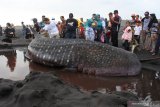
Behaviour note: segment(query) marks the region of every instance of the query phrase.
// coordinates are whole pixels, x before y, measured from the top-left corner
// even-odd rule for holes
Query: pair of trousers
[[[112,31],[111,34],[111,38],[112,46],[118,47],[118,31]]]
[[[66,38],[75,39],[76,37],[76,31],[69,31],[71,32],[66,32],[65,37]]]
[[[159,34],[156,44],[155,49],[155,53],[158,54],[160,45],[160,34]]]

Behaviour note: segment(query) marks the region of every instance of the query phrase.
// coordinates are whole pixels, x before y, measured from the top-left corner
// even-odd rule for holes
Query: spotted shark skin
[[[122,49],[113,47],[109,45],[96,42],[81,40],[83,39],[60,39],[40,38],[36,38],[29,44],[27,57],[31,59],[32,61],[49,66],[53,66],[66,67],[73,67],[77,68],[78,71],[89,74],[104,76],[131,76],[138,75],[140,72],[141,68],[141,64],[137,57],[134,53],[128,52]]]

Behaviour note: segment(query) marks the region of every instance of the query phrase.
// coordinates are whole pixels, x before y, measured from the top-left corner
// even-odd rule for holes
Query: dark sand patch
[[[95,91],[91,93],[84,93],[80,91],[78,87],[71,86],[62,81],[52,74],[46,73],[31,73],[22,81],[14,81],[2,79],[0,81],[0,106],[3,107],[117,107],[115,106],[126,107],[127,105],[127,101],[137,101],[138,99],[137,97],[130,93],[126,92],[115,92],[111,94],[102,94],[96,91]]]

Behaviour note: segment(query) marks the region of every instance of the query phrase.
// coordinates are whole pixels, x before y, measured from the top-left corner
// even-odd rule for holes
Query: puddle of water
[[[103,93],[115,91],[128,91],[132,92],[137,95],[141,98],[143,99],[147,98],[151,96],[151,97],[153,101],[160,100],[160,78],[156,75],[160,75],[159,74],[158,72],[153,72],[145,70],[144,71],[143,69],[141,74],[135,77],[98,77],[84,74],[75,72],[72,72],[54,69],[54,68],[44,66],[31,62],[30,62],[24,57],[24,53],[25,52],[16,50],[16,51],[13,50],[9,52],[5,52],[5,55],[1,54],[0,57],[0,78],[10,79],[15,80],[23,80],[27,74],[31,71],[54,72],[63,80],[68,83],[72,85],[77,86],[86,91],[98,90],[99,91]]]
[[[29,73],[29,69],[28,67],[29,63],[24,57],[24,53],[21,51],[11,50],[7,52],[6,51],[4,55],[1,54],[0,59],[0,78],[10,79],[15,80],[20,80],[24,79],[27,74]]]

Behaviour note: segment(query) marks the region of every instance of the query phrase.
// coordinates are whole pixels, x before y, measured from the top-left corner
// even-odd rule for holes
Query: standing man
[[[145,17],[143,18],[141,22],[142,22],[142,32],[141,41],[143,48],[147,48],[147,46],[145,46],[146,39],[148,39],[147,35],[149,28],[148,26],[151,20],[149,14],[148,10],[147,12],[144,13]],[[147,44],[148,44],[148,43],[147,42]]]
[[[114,16],[111,20],[111,26],[112,24],[111,29],[111,38],[112,46],[118,47],[118,34],[120,27],[121,22],[121,18],[118,14],[118,10],[115,10],[114,12]]]
[[[36,32],[40,33],[40,28],[37,18],[33,18],[34,28]]]
[[[66,29],[66,21],[63,15],[62,17],[61,15],[60,20],[61,18],[60,31],[60,37],[63,38],[65,37]]]
[[[66,24],[66,33],[65,38],[70,38],[75,39],[76,37],[76,30],[78,26],[78,21],[77,20],[73,18],[73,13],[70,13],[69,15],[69,19],[67,19]]]
[[[22,33],[24,39],[26,36],[26,25],[25,27],[24,22],[21,22],[22,26]]]
[[[96,40],[100,42],[102,42],[101,39],[101,35],[103,30],[103,26],[102,21],[100,18],[101,18],[99,13],[98,15],[97,13],[96,18],[97,24],[96,29],[97,33],[96,31]]]
[[[45,25],[44,20],[45,19],[45,15],[43,15],[42,18],[42,20],[39,24],[40,28],[42,29]]]
[[[131,15],[132,19],[130,22],[130,23],[132,30],[135,28],[136,24],[136,16],[137,15],[133,14]]]

